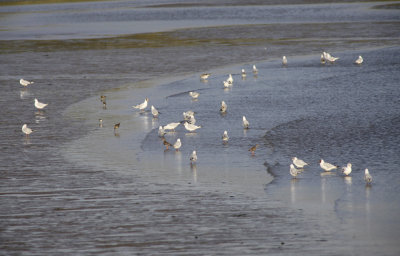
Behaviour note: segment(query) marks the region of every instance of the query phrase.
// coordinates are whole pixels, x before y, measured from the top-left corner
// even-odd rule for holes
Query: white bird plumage
[[[357,60],[356,59],[355,64],[361,65],[363,62],[363,57],[361,56],[359,56]]]
[[[163,129],[166,130],[175,130],[175,128],[179,126],[180,122],[172,122],[174,123],[170,123],[164,126]]]
[[[223,100],[221,103],[220,111],[223,113],[225,113],[227,110],[227,106],[225,102]]]
[[[227,131],[225,130],[222,137],[223,142],[228,142],[229,141],[229,137]]]
[[[192,98],[193,99],[197,99],[198,98],[200,94],[197,92],[191,92],[193,91],[189,92],[189,94]]]
[[[334,165],[326,162],[322,159],[320,161],[320,167],[326,171],[330,171],[334,169],[337,169],[337,166]]]
[[[253,73],[256,74],[258,73],[258,69],[257,69],[256,65],[253,65]]]
[[[178,151],[182,144],[180,138],[176,139],[178,140],[173,144],[173,148],[174,147],[176,151]]]
[[[330,62],[332,63],[339,59],[338,57],[333,57],[330,53],[324,52],[323,51],[323,56],[325,60]]]
[[[368,185],[369,184],[372,182],[372,176],[370,174],[368,169],[365,169],[364,179]]]
[[[154,118],[158,117],[159,116],[159,112],[152,104],[151,108],[151,112]]]
[[[296,167],[292,164],[290,164],[290,170],[289,170],[291,175],[296,178],[297,176],[301,171],[301,170],[294,168]]]
[[[242,119],[242,121],[244,129],[248,129],[249,127],[249,123],[245,116],[243,116]]]
[[[192,132],[200,128],[201,128],[201,126],[197,126],[193,124],[189,124],[188,122],[184,122],[184,126],[186,129],[187,130],[191,132]]]
[[[149,99],[147,98],[145,98],[145,101],[143,103],[133,106],[133,108],[143,110],[147,108]]]
[[[352,171],[352,164],[350,163],[349,162],[346,166],[342,167],[342,173],[346,175],[347,177]]]
[[[288,57],[284,56],[282,58],[282,65],[286,66],[287,64],[287,58]]]
[[[30,136],[28,135],[30,134],[34,131],[32,129],[27,127],[27,124],[24,124],[22,127],[22,131],[25,135],[26,133],[26,136]]]
[[[41,109],[45,108],[48,104],[47,104],[40,102],[35,98],[34,100],[34,104],[36,108],[41,110]]]
[[[195,150],[193,150],[192,155],[191,153],[190,158],[191,164],[193,164],[197,161],[198,157],[197,159],[197,154]]]
[[[227,80],[226,80],[228,83],[233,84],[233,79],[232,74],[229,74],[229,76]]]
[[[184,120],[190,120],[193,116],[194,118],[194,114],[195,114],[193,111],[189,110],[190,111],[183,112],[183,116]]]
[[[162,126],[159,126],[158,132],[158,136],[161,137],[163,137],[166,133]]]
[[[27,87],[29,85],[35,83],[33,81],[29,81],[22,78],[21,77],[20,81],[19,81],[22,86]]]
[[[242,78],[245,78],[247,75],[245,69],[242,69],[241,72]]]
[[[296,167],[301,168],[305,168],[303,167],[309,164],[307,163],[306,162],[302,160],[297,158],[298,157],[293,157],[292,160],[293,163]]]
[[[212,74],[208,73],[204,73],[200,75],[200,78],[203,80],[209,79],[207,78]]]

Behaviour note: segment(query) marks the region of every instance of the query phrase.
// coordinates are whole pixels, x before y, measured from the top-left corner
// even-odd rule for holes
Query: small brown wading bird
[[[107,109],[107,106],[106,101],[103,101],[103,109]]]
[[[120,125],[120,123],[118,123],[114,125],[114,132],[119,129]]]
[[[101,102],[105,102],[106,100],[106,96],[102,95],[100,97]]]
[[[259,144],[255,144],[257,145],[251,147],[249,150],[250,151],[252,155],[256,155],[255,154],[256,149],[259,147]]]
[[[162,140],[163,138],[163,143],[166,147],[165,151],[166,150],[169,150],[169,147],[174,145],[170,144],[172,143],[167,142],[165,138],[163,136]]]
[[[208,73],[204,73],[200,75],[200,78],[203,80],[209,79],[208,78],[211,74]]]

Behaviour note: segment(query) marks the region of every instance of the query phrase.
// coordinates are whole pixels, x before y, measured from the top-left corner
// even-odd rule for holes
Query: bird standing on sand
[[[293,164],[290,164],[290,173],[295,179],[296,177],[301,171],[298,169],[297,170]]]
[[[170,123],[164,126],[163,129],[166,130],[171,130],[175,131],[175,129],[178,125],[179,127],[180,122],[175,122],[177,123]]]
[[[154,118],[157,118],[159,116],[159,112],[152,104],[151,108],[151,112]]]
[[[293,164],[297,167],[299,168],[303,168],[305,166],[309,164],[307,163],[302,160],[297,158],[298,157],[293,157],[292,160]]]
[[[190,158],[191,164],[194,164],[197,160],[197,154],[195,150],[193,150],[192,155],[191,153]]]
[[[191,92],[193,91],[189,92],[189,94],[192,98],[193,99],[198,99],[198,98],[200,94],[197,92]]]
[[[249,123],[245,116],[242,117],[243,125],[244,129],[248,129],[249,127]]]
[[[48,104],[43,103],[39,102],[35,97],[34,102],[34,104],[37,109],[41,110],[47,106]]]
[[[182,144],[180,138],[176,139],[178,140],[173,144],[173,148],[174,147],[176,151],[178,151]]]
[[[220,111],[221,113],[225,113],[227,110],[227,106],[225,102],[223,100],[221,103]]]
[[[27,87],[29,85],[35,83],[33,81],[29,81],[22,78],[21,77],[20,81],[19,81],[22,86]]]
[[[356,59],[355,64],[361,65],[363,62],[363,57],[361,56],[359,56],[357,60]]]
[[[25,137],[29,137],[29,136],[33,131],[32,129],[27,127],[27,124],[24,124],[22,127],[22,132],[27,136]]]
[[[225,130],[222,137],[223,142],[226,143],[229,141],[229,137],[227,131]]]
[[[370,174],[368,169],[365,169],[365,171],[364,180],[365,180],[367,184],[371,184],[372,180],[372,176]]]
[[[133,106],[133,108],[141,110],[143,110],[147,108],[149,99],[146,97],[144,102],[135,106]]]
[[[348,163],[347,166],[342,167],[342,170],[341,168],[343,175],[344,173],[347,177],[352,171],[352,164],[350,163]]]
[[[339,167],[332,164],[325,162],[322,158],[320,161],[320,167],[326,171],[330,171],[334,169],[336,169]]]
[[[252,155],[256,155],[255,154],[256,149],[259,147],[259,144],[255,144],[257,145],[251,147],[249,150],[250,151]]]

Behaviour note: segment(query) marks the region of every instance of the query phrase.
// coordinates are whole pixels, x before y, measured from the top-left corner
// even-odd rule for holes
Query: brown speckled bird
[[[256,150],[259,146],[259,144],[255,144],[257,145],[251,147],[249,150],[250,151],[252,155],[254,155]]]
[[[166,147],[166,150],[169,150],[169,147],[174,145],[170,144],[172,143],[167,142],[165,138],[161,138],[163,139],[163,143]]]
[[[120,127],[120,123],[118,123],[114,125],[114,131],[118,129]]]

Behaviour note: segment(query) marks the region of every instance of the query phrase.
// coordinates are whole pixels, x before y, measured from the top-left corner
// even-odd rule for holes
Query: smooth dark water
[[[0,98],[1,149],[0,160],[0,247],[3,254],[167,254],[258,255],[267,254],[360,255],[397,255],[399,199],[398,159],[399,117],[399,35],[397,10],[371,10],[376,3],[365,4],[262,6],[187,6],[183,8],[149,8],[142,5],[170,4],[166,2],[109,2],[1,7],[1,32],[0,84],[3,92]],[[195,134],[189,134],[181,127],[166,137],[169,142],[181,137],[183,145],[180,152],[166,151],[156,133],[158,125],[181,120],[183,110],[196,110],[197,124],[204,126]],[[317,162],[321,158],[339,165],[354,163],[351,179],[336,174],[323,176]],[[291,179],[289,172],[290,158],[295,155],[309,162],[311,166],[296,180]],[[149,112],[139,113],[130,107],[143,101],[146,96],[161,112],[159,119],[153,119]],[[319,55],[324,49],[341,58],[335,65],[320,65]],[[362,177],[363,168],[369,168],[374,178],[372,186],[366,187]],[[235,80],[232,90],[224,90],[221,83],[232,72]],[[42,112],[36,111],[33,106],[34,97],[50,105]],[[27,140],[21,132],[23,122],[36,130]],[[189,153],[197,149],[199,160],[195,168],[189,165]],[[21,77],[36,82],[25,90],[17,83]],[[228,113],[222,117],[218,111],[221,99],[228,103]],[[188,29],[152,34],[137,35],[132,33],[162,31],[184,27]],[[206,71],[213,73],[207,83],[201,82],[198,75]],[[244,131],[241,126],[242,114],[250,121],[251,129]],[[231,139],[226,146],[221,140],[223,130],[228,130]],[[200,92],[199,101],[192,101],[187,93],[192,90]],[[361,67],[352,63],[360,53],[366,60]],[[247,149],[256,143],[261,145],[253,157]],[[282,55],[288,55],[289,65],[283,69],[280,60]],[[249,71],[254,62],[260,71],[256,78]],[[99,97],[107,94],[107,109],[103,110]],[[122,123],[116,137],[111,127],[118,122]],[[249,72],[243,81],[239,74],[242,67]],[[98,127],[98,118],[104,119],[104,127]],[[216,26],[236,24],[245,26]]]

